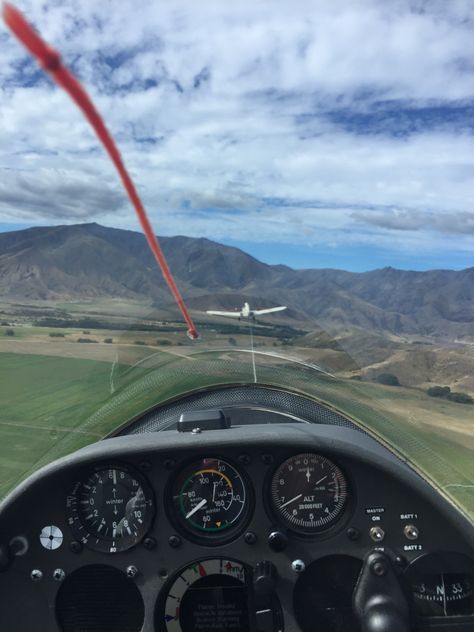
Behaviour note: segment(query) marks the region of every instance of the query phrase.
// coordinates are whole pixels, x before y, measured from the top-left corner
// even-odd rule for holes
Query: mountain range
[[[461,270],[404,271],[389,267],[361,273],[330,269],[313,269],[297,270],[281,265],[267,265],[238,249],[222,245],[210,240],[179,236],[158,238],[187,304],[195,310],[239,307],[246,299],[252,306],[261,307],[283,304],[290,306],[284,317],[299,322],[312,321],[324,326],[357,327],[386,334],[424,336],[448,340],[474,339],[474,267]],[[110,228],[92,223],[88,224],[32,228],[0,234],[0,295],[3,299],[26,301],[116,297],[141,300],[152,298],[156,307],[170,309],[172,300],[142,234],[133,231]]]

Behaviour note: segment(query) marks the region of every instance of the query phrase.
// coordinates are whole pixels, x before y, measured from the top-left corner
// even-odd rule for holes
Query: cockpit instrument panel
[[[272,423],[279,413],[267,409],[259,413],[264,423],[191,433],[145,432],[100,441],[44,468],[25,481],[0,507],[0,632],[19,632],[32,629],[42,632],[136,632],[191,632],[213,630],[311,632],[316,623],[321,632],[355,632],[362,627],[357,602],[372,604],[374,593],[390,600],[393,586],[398,586],[410,616],[410,632],[446,629],[452,632],[474,631],[474,539],[467,520],[452,512],[451,506],[413,470],[366,434],[348,427],[287,422]],[[226,415],[236,415],[236,408],[228,408]]]

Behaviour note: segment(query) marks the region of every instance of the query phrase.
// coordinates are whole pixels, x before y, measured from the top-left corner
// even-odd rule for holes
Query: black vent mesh
[[[263,417],[258,409],[271,410],[282,416],[280,422],[289,421],[288,416],[310,423],[341,426],[359,430],[357,426],[340,414],[316,402],[295,394],[264,387],[243,386],[236,386],[217,389],[195,394],[152,410],[122,430],[119,434],[126,435],[160,431],[175,427],[180,416],[184,412],[217,408],[227,410],[231,417],[235,415],[234,423],[263,423]],[[272,422],[279,421],[274,418]]]
[[[104,565],[89,565],[74,571],[64,582],[59,591],[56,604],[56,613],[61,632],[139,632],[142,628],[144,620],[144,604],[139,591],[133,582],[121,571],[112,567]]]

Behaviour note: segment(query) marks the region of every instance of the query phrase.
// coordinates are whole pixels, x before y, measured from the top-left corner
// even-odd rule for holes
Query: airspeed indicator
[[[296,532],[309,534],[324,531],[336,523],[343,513],[347,499],[347,482],[341,470],[331,461],[325,457],[310,453],[296,455],[283,462],[273,475],[271,486],[271,500],[274,511],[287,527]]]
[[[224,460],[213,458],[205,458],[199,461],[191,463],[188,467],[181,471],[173,483],[172,492],[172,501],[174,509],[174,519],[187,533],[192,532],[199,538],[219,538],[221,534],[229,532],[241,525],[249,507],[248,501],[247,487],[242,476],[233,465]]]

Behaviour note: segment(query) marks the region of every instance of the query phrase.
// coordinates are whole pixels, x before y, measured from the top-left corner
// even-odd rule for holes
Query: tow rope
[[[4,3],[2,12],[4,20],[9,28],[27,49],[37,60],[42,68],[67,92],[89,121],[116,168],[124,187],[135,210],[149,246],[168,286],[188,326],[187,334],[192,339],[197,339],[199,335],[173,277],[163,252],[154,233],[149,219],[133,182],[124,164],[120,153],[102,118],[95,107],[85,89],[71,71],[63,65],[60,54],[40,37],[19,10],[9,3]]]

